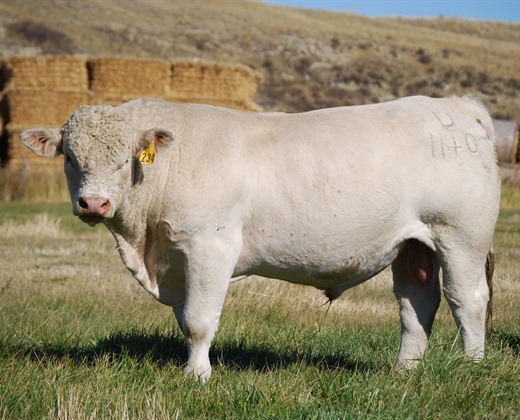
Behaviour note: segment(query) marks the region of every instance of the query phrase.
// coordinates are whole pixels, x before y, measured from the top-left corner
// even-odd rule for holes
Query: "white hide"
[[[206,380],[212,372],[207,353],[215,332],[229,282],[233,278],[255,274],[323,288],[332,300],[345,290],[368,279],[392,263],[395,293],[400,303],[402,335],[397,368],[412,368],[424,351],[440,297],[438,269],[444,269],[444,290],[460,331],[465,351],[479,359],[484,348],[484,321],[488,292],[484,269],[499,209],[500,185],[493,128],[487,111],[478,103],[466,98],[434,99],[422,97],[411,97],[380,104],[319,110],[301,114],[247,113],[202,105],[176,104],[150,99],[137,99],[116,107],[81,107],[57,135],[39,128],[22,133],[22,141],[40,155],[66,154],[65,169],[75,215],[82,211],[77,201],[83,196],[99,196],[110,201],[110,212],[103,222],[115,236],[122,260],[142,286],[161,302],[171,306],[188,342],[189,356],[186,372]],[[428,246],[435,271],[426,285],[414,282],[406,266],[406,248],[414,239]],[[154,165],[141,165],[133,161],[153,138],[158,152]],[[143,170],[144,180],[136,182],[135,173]],[[101,220],[85,218],[86,222],[95,223]]]

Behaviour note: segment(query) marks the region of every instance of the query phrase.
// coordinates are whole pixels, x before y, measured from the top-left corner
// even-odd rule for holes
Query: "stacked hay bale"
[[[139,97],[150,97],[163,98],[168,97],[170,77],[170,63],[161,61],[109,58],[94,58],[87,62],[91,83],[90,87],[93,95],[91,104],[105,104],[116,105],[131,99]]]
[[[30,166],[58,166],[60,162],[36,157],[21,144],[18,137],[23,130],[34,127],[58,127],[64,124],[72,112],[82,104],[105,104],[116,105],[137,97],[152,97],[179,102],[204,103],[257,112],[261,108],[253,102],[257,87],[258,75],[248,67],[183,61],[173,62],[150,60],[111,58],[96,58],[86,59],[70,56],[45,56],[41,57],[14,57],[0,61],[0,92],[3,99],[0,115],[5,126],[2,137],[3,149],[7,149],[8,165],[15,166],[29,159]]]
[[[257,74],[250,68],[238,65],[227,65],[180,61],[172,63],[170,93],[167,99],[177,102],[185,102],[204,103],[250,111],[260,111],[260,107],[253,102],[259,79]]]
[[[519,180],[520,175],[520,168],[519,164],[520,160],[520,126],[518,122],[513,120],[502,120],[494,119],[493,122],[497,146],[498,155],[501,165],[501,174],[503,179]]]
[[[3,71],[4,77],[7,81],[4,91],[4,98],[8,122],[5,128],[4,141],[8,142],[7,152],[10,164],[19,164],[26,158],[30,158],[36,165],[43,165],[54,164],[49,160],[35,157],[21,145],[18,139],[20,132],[28,128],[42,126],[61,126],[73,111],[81,105],[90,102],[90,94],[88,88],[88,75],[85,60],[80,58],[67,56],[61,57],[17,57],[6,59],[3,64]]]
[[[502,163],[509,163],[514,164],[518,162],[520,152],[519,145],[519,132],[520,128],[518,123],[513,120],[504,120],[494,119],[493,122],[499,158]]]
[[[107,104],[116,105],[131,99],[139,97],[153,97],[178,102],[204,103],[251,111],[261,110],[253,101],[257,88],[258,76],[248,67],[237,65],[236,66],[184,61],[180,61],[171,63],[162,61],[109,58],[96,58],[88,61],[93,104]]]

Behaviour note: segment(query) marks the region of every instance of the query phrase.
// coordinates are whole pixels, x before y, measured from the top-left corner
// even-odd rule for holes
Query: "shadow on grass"
[[[515,333],[501,330],[493,330],[492,339],[500,343],[500,347],[504,346],[510,349],[513,355],[517,357],[520,356],[520,334]]]
[[[167,335],[158,331],[150,333],[146,332],[117,332],[107,337],[90,346],[71,346],[70,344],[58,342],[20,348],[5,342],[0,344],[3,353],[8,352],[12,355],[21,354],[41,363],[69,363],[95,365],[101,361],[117,362],[131,359],[138,362],[149,361],[161,367],[172,364],[181,368],[187,361],[187,350],[183,336],[178,333]],[[265,372],[284,368],[294,364],[315,366],[321,369],[333,371],[339,369],[361,372],[369,372],[374,368],[363,361],[355,360],[344,354],[333,355],[317,352],[312,348],[304,348],[297,351],[286,348],[276,348],[265,345],[246,344],[242,342],[234,343],[219,341],[211,348],[210,357],[213,365],[219,364],[233,370],[241,371],[250,369],[261,372]]]
[[[230,369],[239,371],[252,369],[253,370],[263,372],[282,369],[294,364],[318,367],[323,370],[334,371],[340,369],[355,372],[362,372],[366,373],[374,370],[374,367],[364,361],[356,360],[343,353],[333,354],[318,351],[317,353],[314,348],[308,346],[295,350],[287,348],[270,348],[266,346],[260,347],[260,346],[240,344],[232,344],[224,342],[214,346],[213,350],[213,354],[218,354],[218,363],[225,366]]]

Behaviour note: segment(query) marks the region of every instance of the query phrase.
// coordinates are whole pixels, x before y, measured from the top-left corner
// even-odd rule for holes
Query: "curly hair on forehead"
[[[120,164],[133,155],[136,131],[127,121],[123,112],[117,108],[105,105],[96,106],[82,106],[73,113],[67,122],[61,129],[61,134],[63,141],[63,149],[67,154],[72,155],[83,170],[98,170],[105,166],[111,166]]]
[[[90,106],[84,105],[74,112],[66,123],[62,128],[62,135],[70,139],[79,139],[78,137],[91,140],[95,138],[96,143],[110,145],[115,143],[119,143],[123,144],[127,142],[126,140],[131,134],[133,128],[126,123],[124,114],[117,108],[111,106],[105,105]]]

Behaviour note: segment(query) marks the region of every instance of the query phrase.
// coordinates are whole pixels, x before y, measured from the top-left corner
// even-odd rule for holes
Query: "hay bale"
[[[247,111],[252,112],[261,112],[263,108],[251,101],[243,100],[208,98],[186,97],[171,97],[164,100],[176,103],[185,103],[204,104],[223,107],[231,109]]]
[[[518,158],[519,150],[519,126],[517,122],[512,120],[502,120],[494,119],[493,123],[495,130],[495,134],[499,155],[500,161],[504,163],[516,163]]]
[[[262,110],[253,101],[259,79],[257,74],[248,67],[192,62],[168,62],[147,60],[107,58],[94,58],[87,61],[77,57],[13,57],[0,61],[0,115],[2,119],[0,126],[3,130],[2,139],[7,150],[10,165],[17,166],[26,161],[32,166],[61,166],[61,160],[51,160],[38,157],[26,149],[19,140],[19,135],[23,130],[39,126],[58,127],[65,123],[73,111],[83,104],[109,104],[115,106],[134,98],[146,96],[180,102],[204,103],[249,111]]]
[[[171,91],[171,97],[186,98],[195,98],[229,100],[243,100],[252,101],[256,93],[258,77],[254,71],[247,67],[238,65],[235,66],[203,63],[197,62],[172,62],[170,93]]]
[[[91,95],[86,91],[72,91],[24,88],[18,88],[8,90],[6,97],[10,123],[16,126],[60,126],[64,124],[72,112],[82,105],[90,102]]]
[[[107,105],[116,106],[133,99],[140,97],[136,95],[130,96],[131,95],[110,96],[100,95],[92,96],[90,101],[90,105]]]
[[[263,111],[262,107],[250,100],[216,100],[211,104],[224,107],[232,109],[241,110],[251,112],[259,112]]]
[[[166,96],[169,90],[170,70],[170,63],[159,61],[129,59],[107,58],[94,58],[89,60],[87,64],[91,77],[91,89],[95,97],[97,96],[114,97],[127,95],[135,97],[144,96],[157,97],[161,98]]]
[[[4,60],[2,73],[4,81],[6,80],[10,88],[23,88],[56,89],[86,91],[88,90],[88,74],[85,60],[81,58],[70,56],[41,56],[39,57],[12,57]]]
[[[520,181],[520,165],[516,164],[506,163],[502,163],[500,166],[500,172],[502,181],[506,180],[516,182]]]

